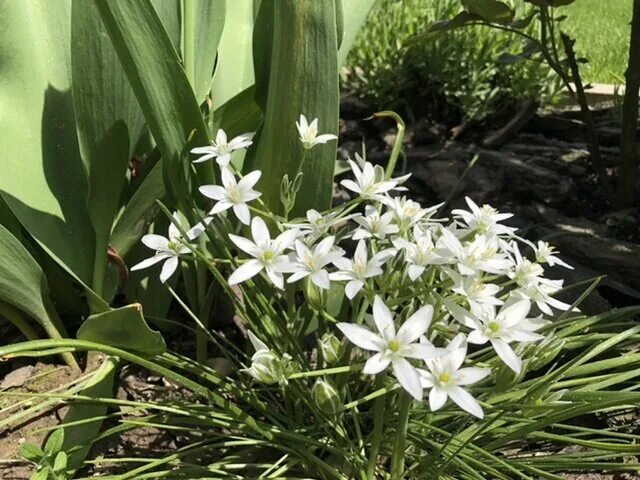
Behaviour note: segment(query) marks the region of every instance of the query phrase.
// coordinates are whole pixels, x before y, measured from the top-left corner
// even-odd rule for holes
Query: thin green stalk
[[[388,117],[393,119],[396,121],[397,133],[389,160],[385,172],[385,177],[388,179],[392,177],[399,156],[402,149],[402,145],[405,131],[405,124],[401,117],[396,113],[392,111],[381,111],[373,114],[371,118],[381,118]]]
[[[383,435],[384,419],[386,403],[386,396],[381,396],[376,399],[374,406],[374,427],[372,435],[371,447],[366,472],[366,479],[370,480],[374,479],[375,471]],[[376,384],[376,390],[383,387],[386,374],[384,373],[378,377]]]
[[[400,392],[399,407],[399,415],[391,461],[391,480],[402,480],[404,476],[407,431],[408,427],[409,412],[412,400],[411,396],[405,391]]]

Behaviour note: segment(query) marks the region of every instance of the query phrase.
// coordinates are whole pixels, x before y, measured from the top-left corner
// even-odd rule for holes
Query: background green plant
[[[523,47],[520,39],[513,34],[472,27],[459,31],[451,31],[425,41],[409,45],[407,41],[422,32],[431,24],[441,19],[453,17],[460,9],[460,0],[442,0],[435,2],[424,0],[380,0],[358,38],[348,58],[342,77],[345,90],[358,96],[378,108],[400,109],[416,115],[430,113],[441,118],[451,115],[467,119],[480,120],[505,108],[513,107],[520,100],[533,98],[542,104],[550,102],[559,91],[559,85],[549,68],[539,63],[529,62],[513,65],[500,61],[508,54],[520,53]]]

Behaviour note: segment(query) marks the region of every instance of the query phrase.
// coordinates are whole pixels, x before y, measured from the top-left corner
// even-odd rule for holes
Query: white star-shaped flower
[[[423,389],[418,371],[407,359],[419,359],[425,361],[442,355],[443,351],[425,343],[418,343],[418,339],[425,334],[430,324],[433,314],[433,307],[429,305],[423,307],[418,310],[406,320],[396,333],[393,314],[379,296],[375,296],[373,307],[373,317],[378,333],[373,332],[365,327],[348,323],[338,323],[337,326],[348,339],[357,346],[365,350],[376,352],[373,356],[368,359],[362,373],[374,375],[381,372],[391,365],[394,375],[402,387],[417,400],[421,400],[423,396]]]
[[[449,398],[461,408],[471,414],[479,418],[483,418],[484,413],[480,405],[470,393],[462,387],[474,384],[482,380],[490,374],[490,369],[474,367],[461,368],[466,356],[467,344],[463,334],[458,334],[447,346],[448,353],[440,357],[426,362],[429,371],[419,369],[422,388],[430,388],[429,397],[429,403],[431,411],[436,411],[443,407]]]
[[[352,236],[353,240],[359,240],[373,237],[382,240],[388,235],[398,233],[400,228],[393,223],[394,217],[394,213],[390,211],[382,214],[374,206],[368,205],[365,208],[364,216],[361,215],[354,217],[354,221],[360,226],[354,232]]]
[[[318,119],[316,118],[309,123],[305,115],[301,114],[298,122],[295,123],[300,137],[300,141],[302,142],[305,149],[310,149],[319,144],[324,144],[329,141],[337,139],[337,136],[333,134],[326,134],[318,135]]]
[[[190,152],[201,156],[192,162],[195,163],[200,163],[208,160],[215,157],[217,162],[221,167],[225,167],[229,164],[231,157],[231,153],[237,150],[248,147],[252,144],[253,133],[247,133],[238,136],[227,142],[227,136],[223,129],[219,129],[216,135],[215,141],[212,141],[212,146],[206,146],[193,148]]]
[[[486,304],[500,305],[505,302],[497,298],[500,290],[500,286],[493,284],[484,282],[482,276],[465,276],[461,275],[456,271],[446,267],[442,269],[450,279],[454,282],[451,288],[452,291],[462,296],[470,305],[475,304]]]
[[[463,244],[449,228],[442,228],[440,236],[437,242],[438,248],[438,254],[444,258],[450,259],[449,263],[455,263],[459,271],[462,275],[476,275],[480,272],[484,272],[501,275],[507,273],[512,266],[512,262],[500,247],[498,236],[476,235],[472,241]]]
[[[476,306],[472,305],[470,312],[457,305],[447,303],[447,307],[455,319],[472,330],[468,337],[468,342],[481,345],[490,342],[497,354],[507,366],[517,373],[521,372],[522,362],[510,345],[511,342],[532,342],[544,339],[542,335],[535,333],[537,329],[541,328],[545,323],[539,320],[526,318],[532,306],[528,300],[512,298],[497,312],[494,305],[485,304]]]
[[[449,262],[449,260],[440,256],[437,251],[431,235],[431,231],[423,231],[419,226],[415,226],[413,230],[413,242],[408,241],[400,237],[393,240],[394,247],[405,250],[405,261],[409,264],[408,273],[411,280],[414,281],[422,275],[427,267],[431,265],[441,265]]]
[[[251,223],[252,241],[240,236],[229,234],[230,239],[240,249],[254,258],[245,262],[233,272],[229,278],[229,284],[234,285],[248,280],[264,270],[271,281],[280,289],[284,288],[283,270],[289,265],[289,257],[282,253],[292,245],[299,233],[296,229],[287,230],[272,241],[268,228],[263,220],[259,217],[254,217]]]
[[[324,239],[312,250],[301,241],[296,240],[295,245],[296,254],[286,271],[293,274],[287,280],[288,283],[292,283],[308,276],[315,285],[322,289],[328,290],[330,287],[330,279],[329,274],[325,267],[344,255],[344,250],[340,248],[334,248],[335,237],[331,236]]]
[[[454,209],[451,213],[461,219],[464,223],[469,231],[473,231],[482,234],[505,235],[513,235],[516,229],[501,224],[502,221],[512,217],[514,214],[506,213],[500,213],[491,206],[486,204],[480,207],[468,197],[464,198],[471,211],[459,209]]]
[[[231,170],[227,168],[222,168],[221,175],[223,186],[215,185],[206,185],[199,188],[200,192],[207,197],[218,201],[209,212],[210,215],[217,214],[232,207],[237,218],[245,225],[249,225],[251,220],[250,210],[247,203],[260,197],[261,193],[253,189],[262,174],[259,170],[252,171],[237,182]]]
[[[393,255],[393,251],[389,249],[376,253],[369,261],[367,253],[367,246],[364,240],[360,240],[357,246],[352,260],[343,257],[336,259],[333,263],[340,270],[330,274],[330,280],[347,281],[345,288],[345,294],[349,299],[353,299],[364,286],[367,279],[380,275],[384,272],[380,267]]]
[[[555,255],[556,251],[555,248],[548,243],[543,241],[538,241],[536,246],[532,246],[535,252],[536,262],[541,263],[546,263],[550,266],[559,265],[569,269],[573,269],[573,267],[565,262]]]
[[[179,256],[191,252],[190,248],[184,243],[184,239],[179,230],[174,223],[175,222],[187,228],[186,221],[182,215],[175,211],[173,215],[173,220],[168,229],[168,238],[157,234],[148,234],[143,236],[141,240],[144,245],[151,249],[155,250],[156,254],[152,257],[144,260],[132,267],[131,271],[141,270],[149,267],[164,260],[164,264],[161,270],[160,277],[161,282],[164,283],[171,277],[176,270],[179,264]],[[187,239],[190,243],[204,232],[204,225],[200,223],[186,232]]]
[[[386,200],[385,194],[393,190],[406,190],[406,188],[397,186],[408,179],[410,175],[406,175],[395,179],[385,180],[385,173],[383,168],[379,165],[374,166],[370,163],[365,161],[356,153],[357,163],[352,160],[348,160],[355,178],[355,180],[347,179],[341,181],[341,185],[353,192],[358,194],[361,198],[382,201]],[[362,165],[362,170],[358,164]]]

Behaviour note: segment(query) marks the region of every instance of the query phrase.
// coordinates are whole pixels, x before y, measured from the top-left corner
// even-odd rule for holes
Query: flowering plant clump
[[[455,209],[446,217],[439,205],[427,207],[398,194],[409,175],[393,178],[358,155],[350,161],[353,177],[340,183],[355,196],[349,202],[321,212],[310,209],[303,218],[288,218],[289,208],[266,207],[256,186],[261,174],[255,170],[242,175],[228,160],[228,152],[248,146],[250,133],[226,143],[226,135],[220,131],[213,147],[194,148],[193,153],[204,154],[197,162],[215,158],[220,165],[221,185],[200,186],[201,194],[214,202],[191,230],[176,213],[169,239],[148,234],[142,241],[159,253],[134,268],[148,267],[165,259],[160,279],[164,282],[175,271],[179,257],[204,261],[236,306],[237,315],[244,321],[253,350],[237,371],[238,380],[259,388],[279,388],[283,402],[289,404],[293,380],[315,379],[306,385],[318,414],[336,419],[352,406],[356,396],[376,402],[376,413],[384,412],[386,397],[395,397],[399,416],[394,419],[397,438],[391,463],[396,472],[404,470],[402,441],[412,411],[457,411],[481,420],[485,414],[484,394],[497,381],[522,379],[531,360],[537,357],[537,345],[550,340],[545,334],[555,311],[565,311],[571,307],[552,296],[562,288],[562,281],[545,278],[545,265],[572,268],[554,255],[552,247],[542,241],[535,245],[517,236],[516,229],[502,223],[512,216],[466,198],[468,209]],[[383,442],[382,418],[375,417],[370,441],[363,471],[372,474],[379,467],[378,452]],[[305,151],[335,138],[317,133],[317,119],[309,123],[303,114],[296,125]],[[291,187],[283,181],[287,199],[291,201]]]

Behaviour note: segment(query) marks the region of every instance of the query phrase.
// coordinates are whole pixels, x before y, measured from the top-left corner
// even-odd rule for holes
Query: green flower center
[[[392,340],[388,343],[388,347],[391,352],[396,353],[400,350],[401,345],[400,344],[397,340]]]
[[[169,241],[167,245],[168,249],[176,251],[174,250],[176,250],[178,246],[176,242],[170,241]]]
[[[440,383],[445,384],[449,383],[451,380],[451,376],[447,373],[441,373],[438,378],[440,382]]]
[[[493,333],[497,333],[500,329],[500,327],[498,323],[494,321],[493,321],[488,324],[488,329]]]

